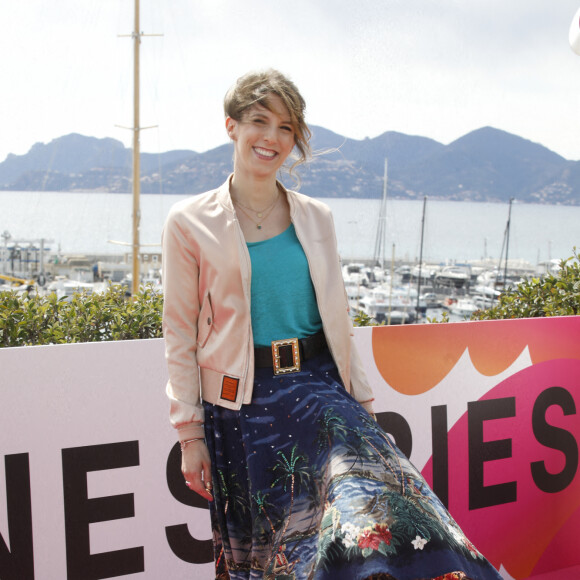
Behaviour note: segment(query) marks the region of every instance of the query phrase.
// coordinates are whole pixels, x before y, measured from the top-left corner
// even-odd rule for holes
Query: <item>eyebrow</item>
[[[250,108],[249,114],[265,118],[268,116],[267,113],[255,108],[251,109]],[[293,126],[291,119],[286,119],[288,120],[283,120],[282,119],[281,124],[288,124],[292,126]],[[277,115],[277,114],[264,107],[265,110],[273,114]]]

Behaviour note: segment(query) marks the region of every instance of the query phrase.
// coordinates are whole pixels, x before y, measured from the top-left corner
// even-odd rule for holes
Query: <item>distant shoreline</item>
[[[541,145],[493,127],[481,127],[446,145],[429,138],[388,131],[374,138],[359,140],[348,139],[321,127],[313,127],[313,150],[329,152],[315,157],[297,170],[303,192],[317,198],[377,199],[382,197],[385,184],[385,164],[387,169],[387,198],[401,200],[421,200],[426,196],[431,200],[506,203],[513,197],[521,203],[574,206],[580,205],[580,161],[570,161]],[[119,141],[109,138],[99,139],[71,133],[47,144],[36,143],[26,155],[10,155],[0,165],[0,189],[4,191],[21,191],[127,193],[132,191],[132,152]],[[141,193],[184,195],[202,192],[219,186],[232,171],[232,145],[225,144],[203,153],[181,150],[155,154],[141,153]],[[294,185],[294,180],[283,176],[282,180],[291,189]]]

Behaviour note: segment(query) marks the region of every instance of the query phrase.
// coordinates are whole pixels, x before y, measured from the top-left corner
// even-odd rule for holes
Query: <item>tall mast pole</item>
[[[134,118],[132,127],[122,127],[133,131],[133,157],[132,162],[133,168],[132,183],[133,201],[132,224],[132,295],[134,296],[138,293],[140,284],[140,220],[141,216],[140,207],[140,130],[154,127],[140,127],[140,52],[141,36],[162,36],[162,34],[143,34],[140,30],[140,9],[139,0],[134,0],[134,31],[130,34],[124,34],[119,36],[132,38],[134,47],[133,87],[134,91],[133,106]],[[124,242],[113,242],[125,245],[130,245]]]
[[[141,40],[140,27],[140,23],[139,0],[135,0],[134,29],[133,33],[134,51],[134,104],[133,139],[133,177],[132,181],[133,199],[132,230],[133,228],[132,249],[132,295],[135,296],[139,292],[140,278],[140,263],[139,259],[140,249],[140,141],[140,78],[139,74],[140,60],[140,44]]]

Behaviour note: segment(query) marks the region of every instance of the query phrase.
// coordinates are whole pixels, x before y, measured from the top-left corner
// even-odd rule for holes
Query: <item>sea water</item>
[[[50,250],[70,254],[122,254],[129,251],[132,238],[132,195],[111,193],[33,192],[0,192],[0,234],[7,231],[14,241],[49,239]],[[418,259],[421,249],[421,238],[423,221],[423,260],[431,262],[462,261],[505,257],[506,238],[509,204],[427,200],[423,219],[423,201],[388,200],[385,220],[384,257],[388,263],[394,250],[395,258],[412,262]],[[580,207],[527,204],[513,202],[509,232],[509,258],[526,260],[532,265],[552,259],[566,258],[572,255],[573,247],[580,244]],[[333,212],[340,254],[344,260],[369,259],[374,258],[381,201],[374,199],[325,199]],[[160,194],[143,194],[140,198],[140,242],[152,252],[158,251],[163,224],[171,205],[188,196]]]

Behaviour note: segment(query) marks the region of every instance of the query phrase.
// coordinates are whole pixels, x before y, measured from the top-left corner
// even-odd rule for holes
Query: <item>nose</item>
[[[265,142],[271,143],[276,140],[276,132],[275,128],[270,125],[268,125],[265,129],[263,136]]]

